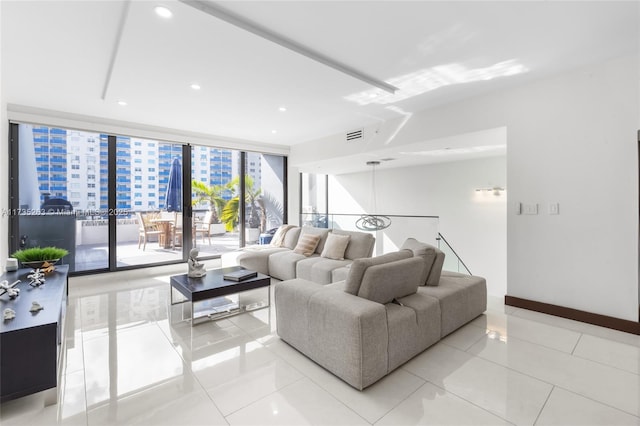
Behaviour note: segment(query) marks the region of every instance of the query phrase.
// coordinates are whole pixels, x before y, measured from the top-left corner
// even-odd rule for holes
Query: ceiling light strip
[[[112,75],[119,49],[122,36],[127,19],[130,6],[130,0],[124,2],[120,20],[112,53],[101,97],[102,101],[106,100],[106,96],[109,88]]]
[[[393,94],[398,90],[398,88],[385,82],[364,74],[346,65],[340,63],[320,53],[314,51],[304,46],[275,33],[255,23],[231,13],[208,1],[196,0],[179,0],[183,3],[226,22],[286,48],[304,56],[364,82]]]

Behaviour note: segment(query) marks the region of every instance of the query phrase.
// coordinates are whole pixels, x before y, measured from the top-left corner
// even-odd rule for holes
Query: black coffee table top
[[[198,278],[188,277],[186,274],[171,276],[170,279],[171,286],[177,290],[190,301],[194,302],[211,298],[223,296],[240,292],[268,286],[270,285],[270,277],[259,272],[256,277],[237,282],[236,281],[224,280],[223,275],[232,272],[245,269],[239,266],[230,267],[208,270],[205,276]]]

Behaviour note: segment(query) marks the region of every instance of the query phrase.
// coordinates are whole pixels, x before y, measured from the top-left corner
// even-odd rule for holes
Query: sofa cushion
[[[350,237],[349,243],[346,248],[344,257],[347,259],[351,259],[368,258],[372,255],[375,242],[375,239],[372,234],[355,231],[349,231],[334,229],[331,233],[339,235],[349,235]]]
[[[439,300],[441,311],[441,338],[452,332],[481,314],[486,310],[487,296],[485,278],[454,273],[446,271],[443,273],[438,286],[423,286],[418,289],[419,294],[425,294]]]
[[[330,233],[327,238],[323,251],[322,249],[321,257],[337,260],[344,260],[345,256],[345,251],[349,243],[350,237],[349,235],[339,235],[334,233]]]
[[[332,277],[331,282],[334,283],[340,281],[344,281],[346,280],[352,264],[348,264],[348,265],[341,267],[332,270]]]
[[[407,239],[400,248],[413,251],[413,256],[422,258],[425,264],[425,268],[420,279],[421,285],[425,285],[430,271],[436,258],[435,247],[432,246],[425,243],[420,242],[413,238],[407,238]]]
[[[296,264],[296,277],[321,284],[328,284],[334,281],[332,274],[333,270],[343,267],[351,262],[350,260],[337,260],[314,256],[298,261]]]
[[[301,254],[307,257],[311,255],[315,252],[317,246],[320,240],[320,235],[308,234],[303,233],[300,237],[296,246],[293,251],[296,253]]]
[[[289,250],[273,253],[268,257],[269,275],[280,280],[287,280],[296,278],[296,265],[299,260],[307,259],[307,257]],[[320,256],[314,253],[313,257],[318,257]]]
[[[296,226],[292,225],[283,224],[278,228],[271,241],[270,245],[276,247],[284,247],[284,242],[286,233],[291,229],[295,227]]]
[[[431,245],[418,241],[413,238],[408,238],[402,245],[401,249],[411,250],[416,257],[420,257],[424,260],[426,267],[421,278],[422,285],[426,285],[437,286],[439,281],[442,268],[444,261],[444,253],[435,247]]]
[[[388,263],[371,266],[364,273],[360,287],[357,294],[359,296],[378,303],[385,304],[391,302],[395,299],[410,295],[416,293],[418,287],[421,283],[420,279],[425,266],[423,260],[419,258],[413,257]]]
[[[401,251],[389,253],[379,256],[371,258],[363,258],[354,260],[349,269],[346,277],[345,292],[355,295],[357,295],[365,272],[369,267],[390,262],[409,258],[412,256],[412,252],[408,250],[401,250]]]
[[[436,259],[435,259],[427,280],[426,285],[429,286],[435,286],[439,285],[439,283],[441,276],[445,258],[445,253],[436,248]]]
[[[274,253],[285,251],[289,251],[285,248],[268,246],[267,244],[262,246],[257,246],[245,247],[245,249],[236,256],[236,264],[250,270],[256,271],[269,276],[268,262],[269,256]]]
[[[289,249],[293,250],[297,244],[301,231],[301,227],[293,227],[287,231],[284,237],[282,246]]]

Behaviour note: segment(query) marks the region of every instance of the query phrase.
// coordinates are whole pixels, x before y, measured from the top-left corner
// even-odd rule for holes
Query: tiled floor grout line
[[[546,381],[541,378],[533,376],[529,374],[504,365],[483,357],[479,355],[471,354],[476,357],[483,360],[494,364],[527,377],[532,378],[540,382],[559,388],[595,402],[608,407],[624,413],[629,414],[633,416],[638,417],[637,415],[624,410],[606,403],[604,401],[600,401],[588,396],[570,389],[565,388],[559,384]],[[563,354],[573,356],[565,352],[557,351]],[[605,364],[600,364],[608,367],[615,368]],[[594,362],[596,361],[586,360],[589,361]]]
[[[220,413],[228,424],[230,424],[227,419],[230,416],[255,404],[272,395],[282,391],[287,388],[303,380],[308,377],[301,373],[301,377],[282,387],[274,390],[268,394],[264,395],[258,399],[247,404],[233,411],[226,415]],[[210,398],[211,398],[209,394],[205,391]]]
[[[574,353],[584,334],[582,333],[580,333],[580,334],[570,353],[571,355],[575,356],[575,354]]]
[[[546,405],[555,389],[556,389],[556,386],[554,385],[549,392],[536,417],[536,418],[533,423],[534,426],[537,425],[539,419],[546,406]]]
[[[270,351],[273,355],[277,357],[284,362],[293,369],[301,374],[302,378],[295,381],[296,383],[304,378],[308,379],[309,381],[317,386],[336,400],[342,405],[362,419],[369,424],[373,424],[363,417],[358,413],[352,409],[342,401],[337,398],[334,394],[312,378],[296,367],[274,351],[269,349],[267,345],[263,345],[266,349]],[[318,366],[322,369],[324,367]],[[286,387],[290,385],[284,386]],[[303,354],[300,355],[304,356]]]
[[[455,396],[455,397],[460,399],[481,410],[491,415],[501,419],[507,423],[515,425],[515,423],[506,419],[500,415],[489,410],[483,407],[476,404],[475,402],[471,401],[464,397],[431,381],[426,379],[426,383],[429,383],[437,388],[442,390],[447,393]]]
[[[597,404],[605,406],[613,410],[626,414],[630,415],[639,419],[640,421],[640,415],[626,411],[620,408],[611,405],[605,402],[598,400],[594,399],[591,397],[575,391],[564,387],[559,385],[554,385],[554,388],[560,389],[564,391],[572,394],[577,395],[582,398],[587,399]]]

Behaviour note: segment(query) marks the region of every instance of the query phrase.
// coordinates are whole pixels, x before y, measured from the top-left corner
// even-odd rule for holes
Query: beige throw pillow
[[[285,236],[288,230],[294,227],[294,225],[281,225],[276,232],[273,237],[271,241],[271,246],[280,247],[284,246],[284,242]]]
[[[296,246],[293,251],[296,253],[301,254],[307,257],[311,256],[314,252],[320,240],[321,236],[312,234],[302,234]]]
[[[344,256],[345,252],[350,240],[350,235],[341,235],[330,233],[327,238],[324,248],[321,254],[321,257],[337,260],[344,260]]]

